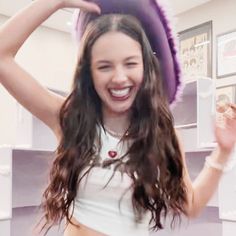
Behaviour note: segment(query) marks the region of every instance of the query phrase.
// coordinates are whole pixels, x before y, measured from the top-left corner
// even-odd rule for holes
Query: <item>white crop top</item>
[[[132,189],[127,191],[131,184],[131,180],[126,173],[122,175],[120,171],[115,172],[111,169],[99,167],[94,167],[86,177],[82,179],[75,201],[73,216],[78,222],[92,229],[109,236],[149,236],[149,226],[150,214],[145,215],[141,223],[136,223],[131,200]],[[125,147],[120,143],[118,139],[101,130],[101,138],[103,145],[100,154],[101,159],[109,158],[108,153],[110,151],[116,149],[119,158],[120,153],[124,154]],[[105,187],[113,173],[115,173],[109,184]],[[118,206],[120,201],[120,207]]]

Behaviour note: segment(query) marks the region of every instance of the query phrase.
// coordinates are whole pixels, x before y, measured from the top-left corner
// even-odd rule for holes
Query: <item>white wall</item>
[[[76,63],[77,49],[75,41],[72,38],[70,34],[51,29],[44,27],[39,27],[30,37],[19,51],[16,57],[16,61],[21,65],[37,80],[44,86],[58,90],[66,91],[70,91],[71,84]],[[14,133],[16,129],[16,116],[15,112],[16,102],[0,84],[0,144],[13,144],[15,136]],[[0,25],[2,25],[8,18],[0,14]]]
[[[69,91],[73,75],[75,65],[76,61],[77,50],[76,45],[70,34],[63,32],[51,29],[44,27],[39,27],[29,38],[25,43],[18,53],[16,57],[17,62],[21,65],[30,73],[42,84],[49,87],[65,91]],[[0,14],[0,25],[4,23],[8,19]]]
[[[216,78],[216,36],[229,31],[236,30],[236,10],[235,12],[236,6],[236,0],[212,0],[212,1],[186,12],[177,16],[177,32],[179,32],[192,27],[212,20],[213,24],[213,74],[213,78]],[[225,79],[227,83],[227,79]]]

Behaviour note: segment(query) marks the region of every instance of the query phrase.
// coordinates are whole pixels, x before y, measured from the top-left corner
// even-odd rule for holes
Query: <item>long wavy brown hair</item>
[[[103,120],[100,99],[94,88],[90,71],[91,51],[94,44],[101,35],[111,31],[117,31],[125,34],[140,43],[142,49],[144,68],[144,79],[131,110],[130,126],[128,130],[128,135],[122,139],[133,139],[126,154],[128,160],[125,164],[125,171],[132,180],[132,199],[133,207],[137,220],[141,219],[143,214],[147,211],[151,212],[152,229],[157,230],[163,227],[162,217],[166,217],[169,212],[173,215],[173,221],[185,212],[184,207],[187,201],[185,185],[183,179],[183,166],[181,154],[173,124],[173,120],[164,90],[157,59],[142,28],[137,20],[130,16],[113,14],[98,17],[87,25],[80,45],[79,58],[75,73],[72,91],[67,98],[60,111],[61,140],[56,152],[56,156],[50,174],[50,183],[43,195],[43,206],[45,223],[42,228],[50,229],[53,224],[58,224],[64,219],[72,223],[70,209],[74,207],[74,202],[81,180],[85,175],[80,174],[90,165],[89,171],[93,167],[95,151],[95,143],[98,127],[103,127]]]

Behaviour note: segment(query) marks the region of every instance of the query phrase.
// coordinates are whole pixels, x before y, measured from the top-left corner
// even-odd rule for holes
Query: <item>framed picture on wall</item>
[[[197,77],[212,77],[212,21],[210,21],[194,27],[183,31],[179,33],[180,58],[182,67],[183,75],[185,82],[196,80]]]
[[[220,78],[236,75],[236,30],[234,31],[228,32],[217,36],[217,77]]]

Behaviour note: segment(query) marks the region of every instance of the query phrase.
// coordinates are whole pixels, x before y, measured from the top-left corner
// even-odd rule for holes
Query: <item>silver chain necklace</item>
[[[106,132],[107,132],[112,136],[116,138],[120,138],[128,136],[128,131],[127,131],[123,133],[121,133],[115,132],[111,130],[105,125],[104,126]]]

